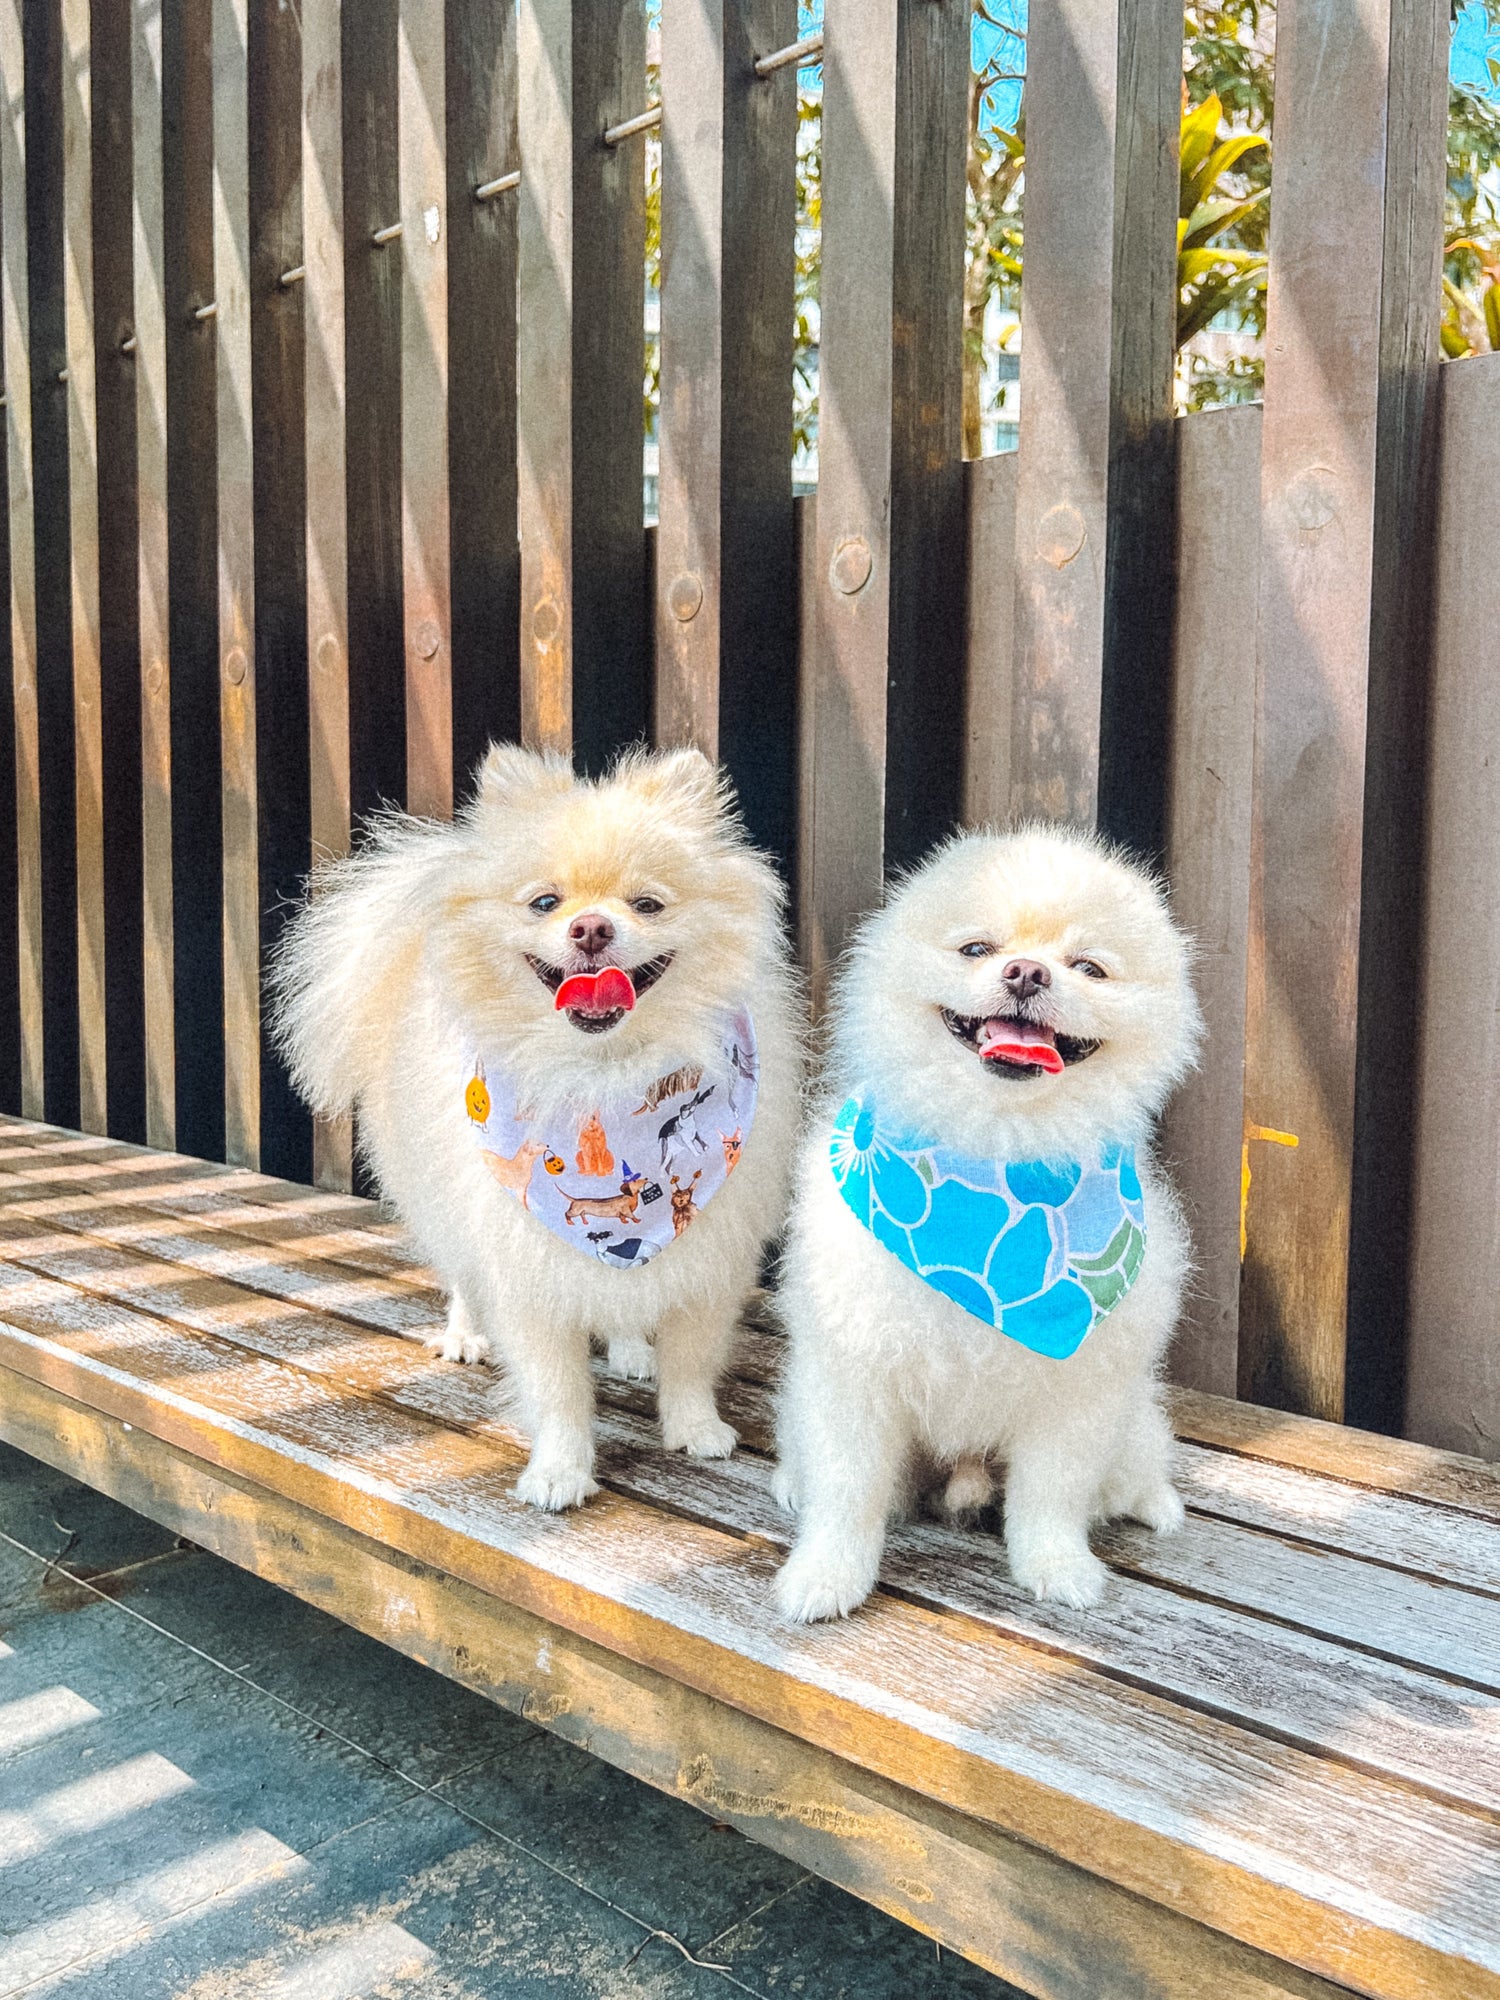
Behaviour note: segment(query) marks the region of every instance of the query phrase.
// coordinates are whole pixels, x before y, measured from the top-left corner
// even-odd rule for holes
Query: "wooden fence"
[[[1210,1046],[1167,1131],[1198,1233],[1201,1278],[1175,1366],[1186,1381],[1494,1455],[1500,1451],[1500,1173],[1500,717],[1497,694],[1500,359],[1436,366],[1447,11],[1441,0],[1281,0],[1265,408],[1171,418],[1181,0],[1047,0],[1030,20],[1021,448],[1013,457],[961,463],[960,328],[969,0],[826,0],[819,494],[793,503],[789,471],[796,64],[763,61],[796,38],[796,0],[665,0],[661,30],[662,342],[660,529],[642,532],[643,0],[0,0],[10,639],[0,729],[0,949],[0,1103],[60,1122],[336,1183],[348,1170],[347,1133],[312,1130],[263,1034],[258,972],[306,869],[382,799],[444,814],[491,734],[571,749],[590,768],[632,737],[696,741],[728,762],[755,833],[786,861],[815,986],[883,878],[956,821],[1025,812],[1093,820],[1168,864],[1180,913],[1198,934]]]

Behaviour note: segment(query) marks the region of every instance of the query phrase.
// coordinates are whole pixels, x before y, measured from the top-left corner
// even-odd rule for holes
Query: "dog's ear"
[[[719,812],[726,802],[727,789],[717,768],[698,748],[685,747],[639,757],[630,773],[631,781],[645,796],[711,813]]]
[[[567,791],[574,784],[574,775],[567,761],[554,753],[538,754],[508,741],[490,744],[480,768],[476,802],[480,809],[511,808],[522,803]]]

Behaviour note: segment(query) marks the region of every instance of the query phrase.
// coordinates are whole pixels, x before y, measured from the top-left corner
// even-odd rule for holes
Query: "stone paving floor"
[[[56,1993],[89,2000],[364,2000],[408,1994],[427,2000],[682,2000],[740,1993],[834,2000],[1021,2000],[1012,1989],[729,1829],[625,1776],[17,1452],[0,1445],[0,1997]]]

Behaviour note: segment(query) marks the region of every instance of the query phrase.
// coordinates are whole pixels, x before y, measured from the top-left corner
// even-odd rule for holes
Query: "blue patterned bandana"
[[[1060,1359],[1073,1354],[1097,1321],[1114,1308],[1136,1281],[1146,1244],[1142,1192],[1132,1147],[1111,1146],[1096,1163],[974,1159],[883,1126],[872,1098],[856,1093],[838,1113],[829,1145],[830,1168],[843,1202],[880,1243],[932,1288],[1034,1352]]]

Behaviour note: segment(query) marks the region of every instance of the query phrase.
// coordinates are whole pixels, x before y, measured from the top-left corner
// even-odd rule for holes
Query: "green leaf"
[[[1246,155],[1258,149],[1266,148],[1268,143],[1263,134],[1240,133],[1224,141],[1198,166],[1188,182],[1186,175],[1182,203],[1183,210],[1189,213],[1216,187],[1225,174],[1233,170]]]
[[[1188,213],[1196,203],[1197,196],[1191,192],[1196,174],[1212,153],[1222,115],[1222,105],[1217,93],[1211,93],[1201,104],[1186,114],[1182,119],[1180,164],[1182,197],[1181,208]]]
[[[1491,353],[1500,353],[1500,283],[1491,283],[1483,296],[1483,314]]]
[[[1269,199],[1268,188],[1244,200],[1226,199],[1201,203],[1187,220],[1179,239],[1179,248],[1189,248],[1204,244],[1213,236],[1234,228],[1258,207]]]

